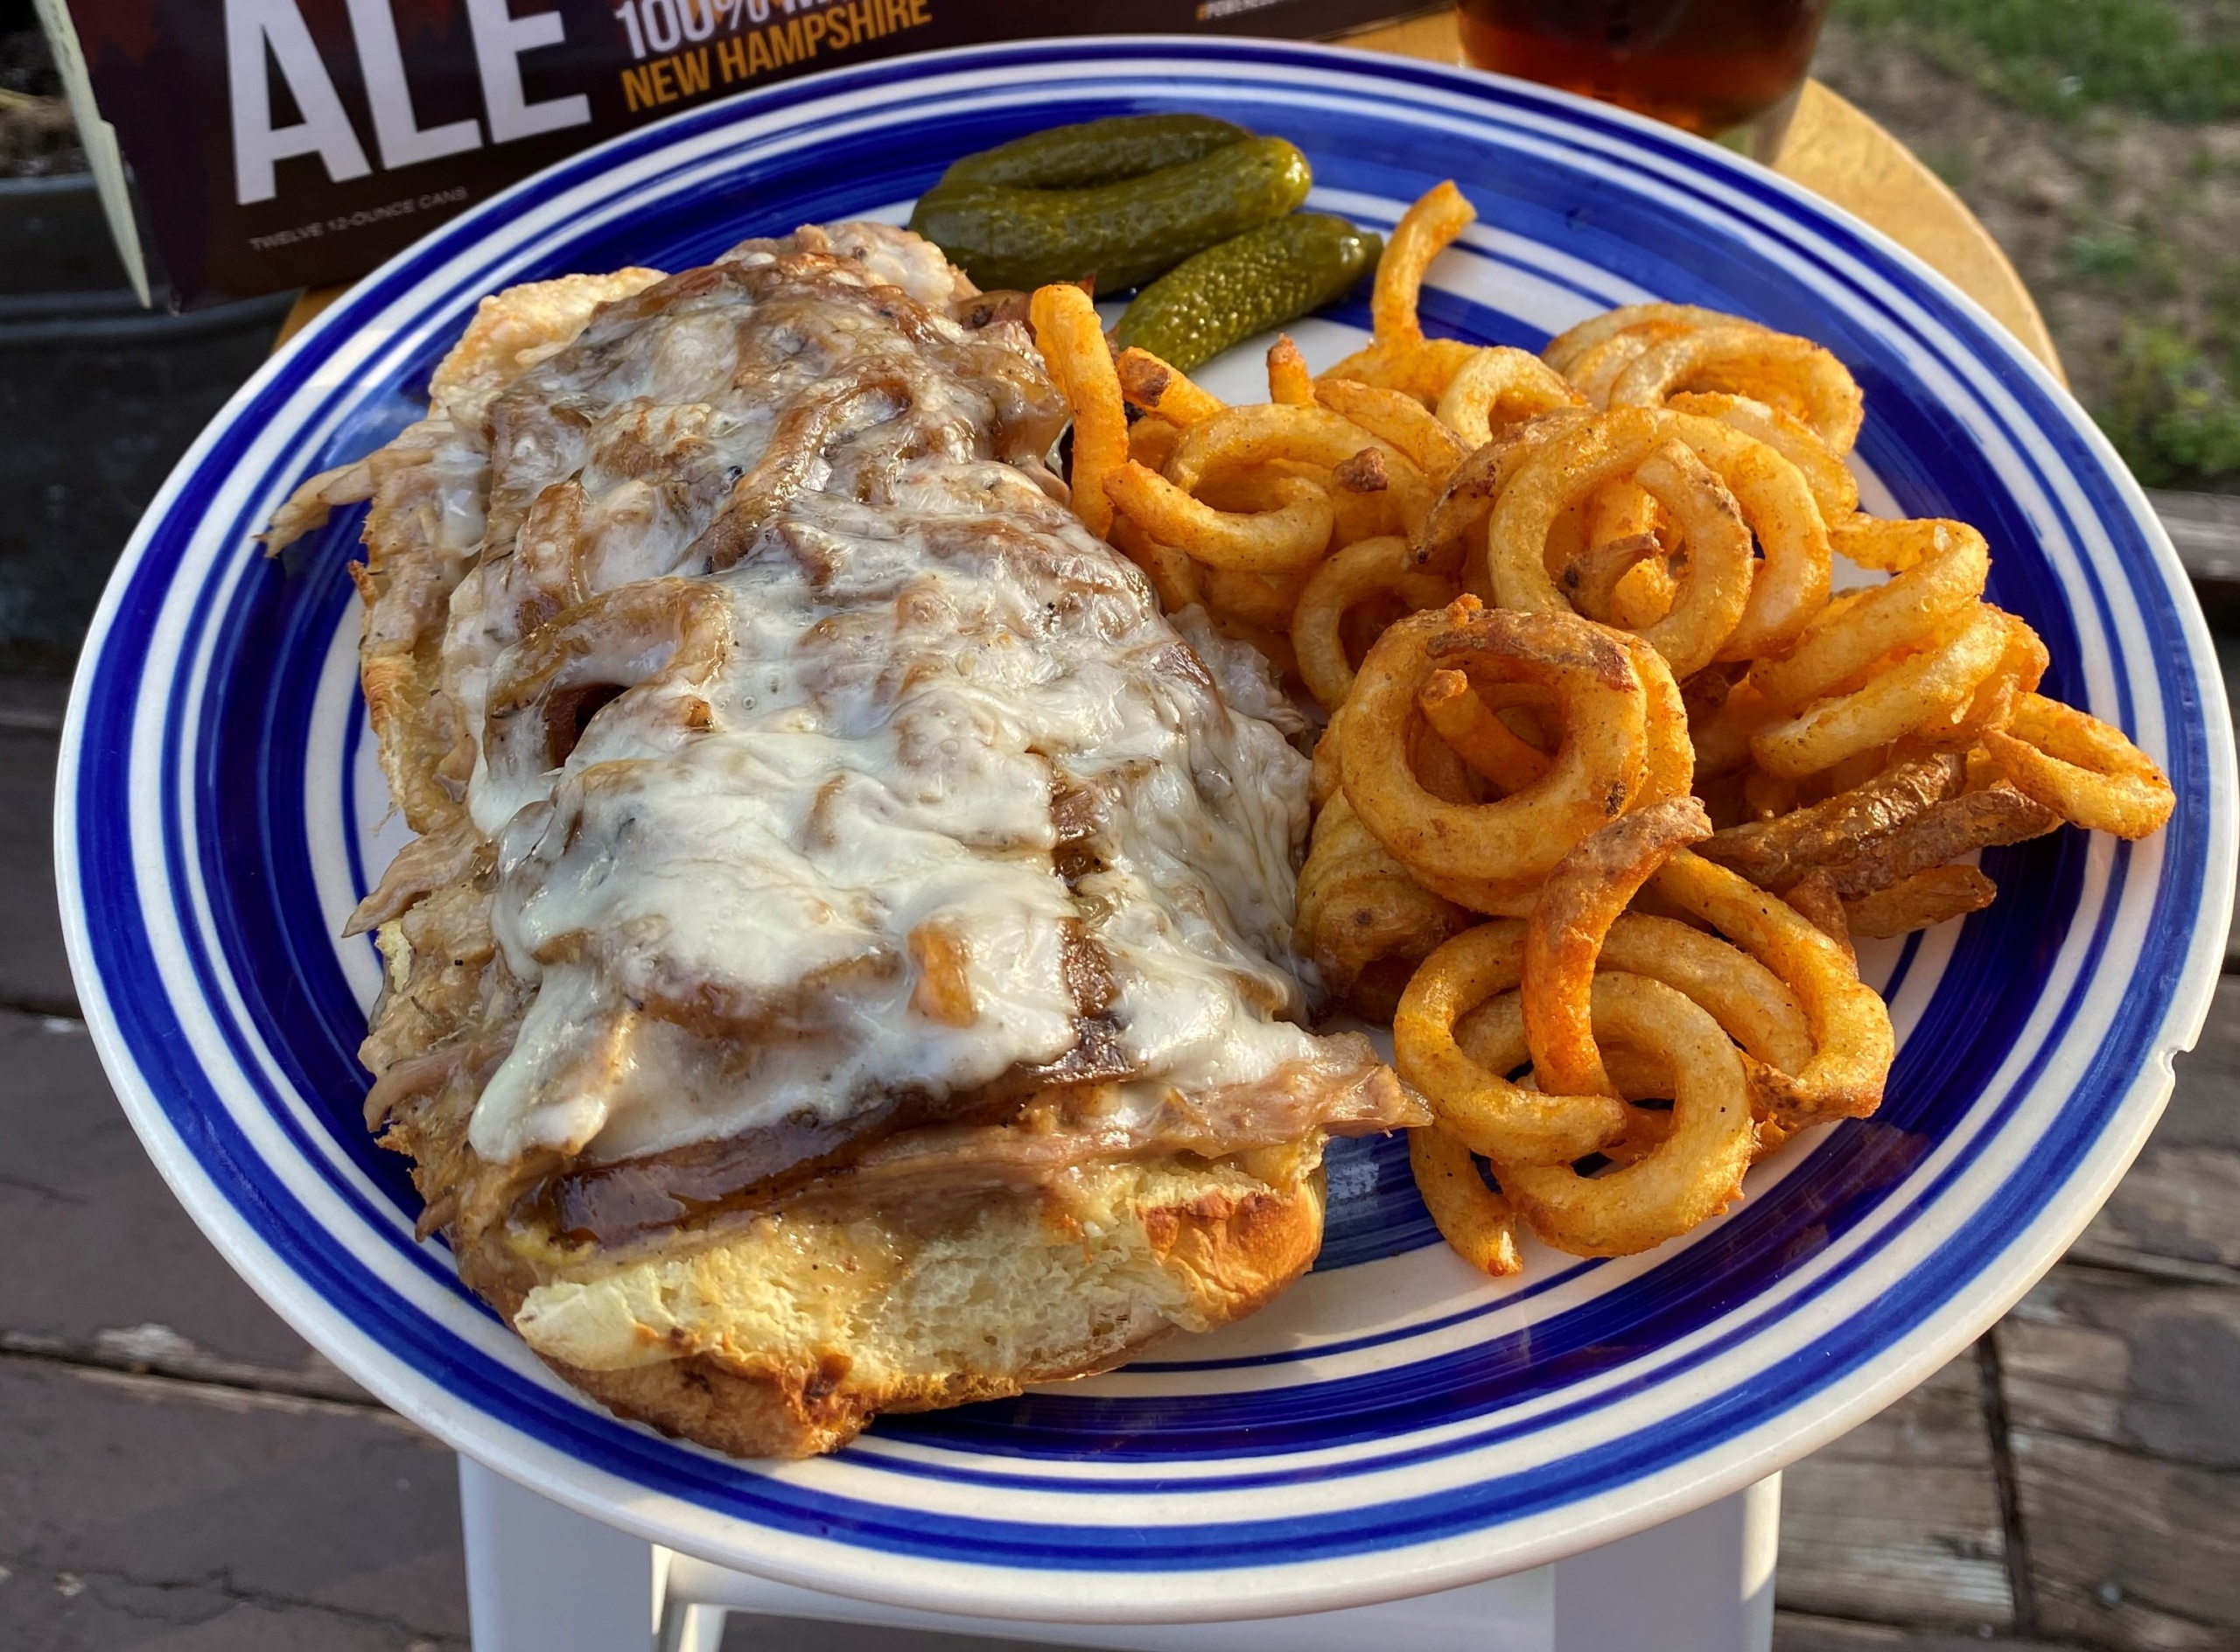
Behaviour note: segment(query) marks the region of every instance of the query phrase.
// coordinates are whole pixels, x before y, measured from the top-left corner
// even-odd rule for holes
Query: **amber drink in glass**
[[[1722,136],[1745,127],[1788,99],[1802,82],[1829,0],[1460,0],[1460,37],[1466,57],[1478,67],[1504,72],[1613,102],[1707,136]]]

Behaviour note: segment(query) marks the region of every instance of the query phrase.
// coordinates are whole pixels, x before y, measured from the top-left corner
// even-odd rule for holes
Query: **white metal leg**
[[[657,1621],[660,1573],[666,1567],[667,1551],[569,1510],[462,1457],[458,1466],[473,1652],[620,1652],[648,1646]]]
[[[1774,1572],[1779,1536],[1780,1478],[1777,1474],[1706,1508],[1558,1563],[1554,1568],[1554,1636],[1557,1652],[1601,1652],[1615,1648],[1656,1648],[1656,1652],[1766,1652],[1771,1644]]]
[[[727,1612],[1139,1652],[1345,1652],[1378,1646],[1421,1652],[1767,1652],[1770,1645],[1780,1477],[1620,1543],[1509,1578],[1382,1606],[1303,1616],[1208,1625],[1120,1626],[1026,1622],[910,1611],[789,1587],[670,1553],[570,1512],[463,1460],[461,1479],[474,1652],[613,1652],[653,1642],[658,1652],[718,1652]]]

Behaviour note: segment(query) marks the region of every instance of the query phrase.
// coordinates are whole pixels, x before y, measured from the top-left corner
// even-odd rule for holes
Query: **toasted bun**
[[[1323,1211],[1320,1144],[1233,1161],[1172,1160],[1092,1167],[1068,1179],[1062,1189],[987,1200],[930,1232],[908,1230],[875,1214],[769,1216],[689,1249],[675,1242],[631,1259],[558,1264],[497,1250],[498,1236],[461,1257],[462,1271],[558,1374],[620,1415],[734,1455],[799,1457],[836,1449],[880,1412],[920,1410],[1014,1395],[1026,1386],[1107,1370],[1174,1329],[1205,1330],[1254,1312],[1306,1270],[1320,1248]]]

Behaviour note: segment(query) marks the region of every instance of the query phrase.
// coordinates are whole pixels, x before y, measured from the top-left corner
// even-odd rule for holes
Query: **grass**
[[[1927,56],[2010,105],[2045,117],[2069,121],[2095,108],[2111,107],[2177,122],[2203,122],[2240,115],[2240,0],[1840,0],[1838,15],[1865,28],[1900,26]]]
[[[2166,326],[2147,325],[2127,330],[2114,396],[2098,415],[2102,425],[2143,483],[2151,487],[2211,486],[2240,479],[2240,399],[2234,396],[2229,349],[2221,366],[2202,345]]]
[[[2240,0],[1835,0],[1819,71],[1898,131],[1979,213],[2034,289],[2082,399],[2148,486],[2240,491]]]

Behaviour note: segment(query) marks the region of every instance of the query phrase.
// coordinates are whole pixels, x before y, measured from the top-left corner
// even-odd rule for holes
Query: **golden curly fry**
[[[1816,1043],[1813,1058],[1795,1074],[1761,1072],[1758,1077],[1776,1093],[1770,1122],[1787,1133],[1830,1118],[1868,1116],[1878,1107],[1894,1054],[1894,1041],[1886,1008],[1878,995],[1861,983],[1848,953],[1781,900],[1690,850],[1682,850],[1656,874],[1655,887],[1682,909],[1712,925],[1764,963],[1790,988],[1803,1008]]]
[[[1664,403],[1668,410],[1716,419],[1772,447],[1800,472],[1830,529],[1858,511],[1859,497],[1857,481],[1839,454],[1804,422],[1790,413],[1745,396],[1722,392],[1682,392],[1668,396]]]
[[[1830,528],[1831,548],[1863,566],[1894,571],[1895,577],[1810,625],[1787,656],[1754,666],[1751,680],[1766,699],[1790,712],[1842,688],[1891,653],[1919,645],[1980,596],[1989,572],[1988,550],[1982,536],[1963,523],[1930,521],[1886,522],[1855,516]]]
[[[1268,351],[1267,366],[1270,402],[1278,405],[1313,406],[1317,402],[1314,382],[1296,342],[1285,333]]]
[[[1618,1136],[1628,1122],[1625,1103],[1605,1093],[1561,1096],[1522,1088],[1503,1076],[1516,1060],[1494,1069],[1471,1059],[1455,1041],[1455,1025],[1467,1012],[1519,984],[1522,966],[1524,924],[1498,920],[1463,931],[1429,956],[1410,982],[1394,1017],[1395,1065],[1401,1076],[1425,1094],[1440,1124],[1472,1148],[1503,1166],[1569,1164]]]
[[[2174,792],[2160,768],[2120,731],[2082,711],[2033,693],[2022,695],[2006,732],[1986,732],[1983,745],[2015,787],[2072,823],[2127,838],[2144,837],[2162,827],[2174,809]]]
[[[1815,1046],[1810,1024],[1796,996],[1771,970],[1725,939],[1672,919],[1629,911],[1619,915],[1602,940],[1598,969],[1647,976],[1670,986],[1705,1009],[1747,1054],[1764,1065],[1783,1072],[1800,1072],[1811,1060]],[[1613,1068],[1611,1076],[1623,1087],[1621,1075]]]
[[[1542,886],[1527,922],[1521,990],[1523,1015],[1535,1069],[1551,1088],[1566,1092],[1614,1094],[1592,1032],[1590,992],[1604,938],[1612,924],[1643,883],[1677,850],[1711,836],[1712,826],[1699,801],[1682,795],[1628,813],[1590,836],[1558,864]]]
[[[1545,778],[1551,763],[1547,753],[1522,738],[1490,710],[1462,672],[1448,669],[1434,670],[1418,696],[1418,704],[1433,729],[1473,771],[1496,785],[1504,794],[1523,791]]]
[[[1409,1131],[1410,1164],[1419,1192],[1443,1238],[1460,1256],[1484,1273],[1497,1277],[1517,1273],[1523,1266],[1516,1248],[1513,1214],[1508,1200],[1486,1185],[1466,1144],[1437,1124]]]
[[[1289,626],[1302,677],[1321,704],[1334,709],[1350,690],[1355,675],[1344,644],[1341,627],[1348,613],[1364,602],[1379,598],[1390,598],[1408,612],[1444,606],[1455,594],[1446,582],[1419,569],[1401,537],[1383,536],[1350,544],[1321,564],[1298,596]]]
[[[1299,877],[1295,940],[1334,998],[1363,1017],[1389,1021],[1396,1009],[1403,989],[1421,962],[1446,940],[1474,921],[1467,912],[1421,887],[1362,826],[1341,794],[1333,796],[1315,822],[1309,854]]]
[[[1760,886],[1779,893],[1814,871],[1837,866],[1857,857],[1862,848],[1960,792],[1964,778],[1964,762],[1955,754],[1922,754],[1894,762],[1858,786],[1771,820],[1723,830],[1697,850],[1699,854],[1739,872]]]
[[[1435,416],[1472,450],[1494,438],[1495,424],[1508,425],[1523,418],[1564,408],[1584,406],[1584,399],[1558,372],[1528,352],[1507,346],[1493,346],[1478,351],[1453,374],[1438,401]]]
[[[1414,398],[1399,390],[1382,388],[1342,379],[1332,379],[1317,388],[1319,403],[1344,416],[1363,430],[1408,457],[1435,488],[1441,486],[1468,452],[1460,439]]]
[[[1551,340],[1543,351],[1543,359],[1558,372],[1576,382],[1575,368],[1584,355],[1627,332],[1657,337],[1656,329],[1670,332],[1686,328],[1724,324],[1736,319],[1722,312],[1695,306],[1654,302],[1616,308],[1592,317]]]
[[[1850,757],[1917,732],[1955,723],[1967,712],[1980,686],[1999,666],[2009,647],[2009,632],[2000,612],[1979,602],[1949,621],[1929,646],[1900,658],[1856,688],[1814,703],[1797,715],[1757,732],[1749,741],[1753,756],[1760,767],[1773,775],[1798,779],[1830,767]]]
[[[1578,1256],[1632,1255],[1688,1231],[1740,1196],[1741,1179],[1757,1147],[1749,1088],[1741,1055],[1710,1013],[1670,987],[1640,976],[1610,972],[1593,978],[1592,998],[1593,1032],[1648,1055],[1670,1071],[1674,1095],[1670,1130],[1654,1148],[1633,1162],[1596,1176],[1581,1175],[1571,1164],[1533,1166],[1495,1160],[1504,1194],[1544,1242]]]
[[[1509,905],[1525,895],[1571,847],[1623,809],[1640,787],[1647,760],[1645,693],[1628,651],[1600,629],[1571,615],[1485,612],[1466,597],[1443,611],[1404,618],[1386,631],[1364,662],[1348,704],[1342,746],[1345,789],[1361,819],[1390,850],[1443,893],[1483,910]],[[1407,765],[1408,732],[1421,712],[1416,698],[1441,666],[1461,669],[1476,680],[1533,682],[1553,691],[1562,707],[1564,738],[1546,777],[1508,798],[1481,804],[1448,803],[1431,795]]]
[[[1194,560],[1216,566],[1267,574],[1304,568],[1320,557],[1329,542],[1335,517],[1328,491],[1304,479],[1282,479],[1274,489],[1281,502],[1271,509],[1244,513],[1222,512],[1193,497],[1163,476],[1131,461],[1125,461],[1103,480],[1110,501],[1155,540],[1186,548]]]
[[[1863,397],[1852,376],[1830,352],[1812,341],[1730,318],[1719,324],[1688,328],[1652,341],[1611,379],[1606,404],[1612,407],[1661,407],[1674,392],[1690,389],[1736,392],[1793,413],[1838,454],[1850,451],[1863,419]]]
[[[1597,416],[1551,433],[1522,458],[1500,491],[1488,528],[1488,556],[1493,589],[1504,606],[1550,610],[1572,606],[1548,571],[1550,539],[1563,514],[1611,483],[1631,480],[1678,520],[1688,543],[1688,570],[1680,578],[1670,613],[1645,632],[1682,676],[1690,675],[1716,658],[1744,657],[1779,647],[1801,632],[1826,599],[1830,564],[1827,534],[1801,476],[1770,447],[1713,420],[1634,408]],[[1765,555],[1753,563],[1753,536]]]
[[[1107,478],[1129,461],[1130,438],[1119,380],[1092,299],[1076,285],[1059,284],[1038,289],[1031,298],[1029,312],[1038,346],[1072,410],[1074,427],[1071,479],[1074,508],[1091,531],[1102,536],[1110,527],[1113,509],[1104,485]]]
[[[1381,345],[1391,346],[1421,340],[1424,336],[1418,312],[1420,289],[1428,264],[1477,217],[1475,209],[1451,180],[1442,182],[1417,200],[1396,224],[1380,260],[1374,281],[1371,308],[1373,337]]]
[[[1125,402],[1185,429],[1222,412],[1225,404],[1190,380],[1183,372],[1150,352],[1132,346],[1121,352],[1114,365]]]

